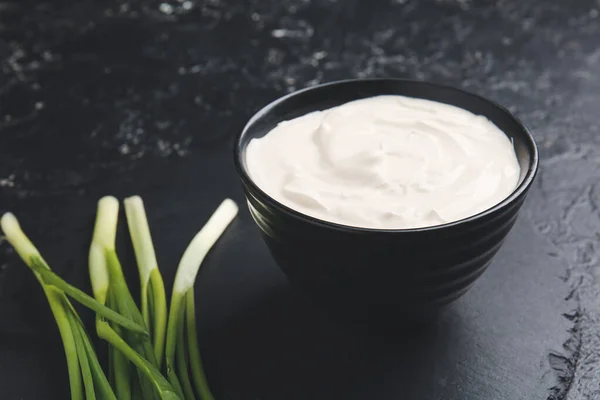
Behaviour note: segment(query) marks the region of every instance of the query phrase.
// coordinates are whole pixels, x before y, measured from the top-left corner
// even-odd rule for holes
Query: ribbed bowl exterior
[[[494,103],[458,89],[421,82],[385,79],[344,81],[311,88],[285,97],[266,107],[252,119],[240,137],[236,150],[235,159],[242,181],[251,214],[262,232],[264,239],[277,263],[293,284],[302,288],[319,302],[333,309],[355,313],[384,310],[386,314],[390,312],[410,312],[436,309],[455,300],[464,294],[484,272],[512,227],[536,173],[538,158],[535,143],[527,130],[510,113]],[[278,122],[306,112],[325,108],[355,99],[384,93],[409,95],[453,104],[487,116],[513,140],[522,171],[519,187],[509,198],[491,209],[461,221],[429,228],[402,230],[379,230],[348,227],[317,220],[289,209],[272,199],[253,183],[245,169],[244,150],[250,138],[263,136]]]

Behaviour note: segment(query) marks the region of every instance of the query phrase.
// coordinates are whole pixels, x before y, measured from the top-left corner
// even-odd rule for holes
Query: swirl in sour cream
[[[313,112],[279,124],[262,138],[254,139],[247,146],[246,161],[249,173],[255,183],[271,197],[294,210],[319,219],[349,226],[383,229],[419,228],[452,222],[474,215],[495,205],[512,193],[518,184],[520,169],[511,140],[488,119],[460,108],[437,102],[394,95],[385,95],[357,100],[322,111]]]

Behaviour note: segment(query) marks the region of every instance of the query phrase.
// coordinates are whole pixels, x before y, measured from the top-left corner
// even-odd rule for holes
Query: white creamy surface
[[[314,112],[281,123],[261,139],[252,139],[247,148],[246,161],[250,176],[261,189],[281,203],[302,213],[324,220],[350,226],[385,229],[417,228],[442,224],[462,219],[490,208],[511,194],[518,184],[520,169],[511,140],[485,117],[475,115],[463,109],[441,103],[408,97],[387,95],[357,100],[327,110]]]

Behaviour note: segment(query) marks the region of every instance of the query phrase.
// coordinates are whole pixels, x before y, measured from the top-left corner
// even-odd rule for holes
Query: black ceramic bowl
[[[350,315],[403,313],[430,311],[455,300],[465,293],[485,270],[515,222],[519,210],[534,179],[538,165],[538,152],[532,135],[508,110],[484,98],[455,88],[425,82],[390,79],[369,79],[340,81],[307,88],[280,98],[259,111],[248,123],[238,138],[235,148],[235,163],[242,181],[251,214],[260,228],[273,257],[292,283],[301,287],[321,304]],[[513,140],[521,170],[518,186],[510,196],[490,209],[460,221],[425,228],[388,230],[345,226],[316,219],[293,210],[270,197],[253,182],[247,170],[245,159],[245,149],[251,139],[265,135],[278,123],[317,110],[324,109],[359,99],[384,94],[394,94],[426,99],[453,105],[487,117]]]

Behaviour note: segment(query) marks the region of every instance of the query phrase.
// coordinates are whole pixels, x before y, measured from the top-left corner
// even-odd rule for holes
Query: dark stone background
[[[96,202],[100,196],[142,194],[147,205],[163,275],[170,287],[177,262],[189,240],[224,197],[233,197],[242,207],[242,213],[208,258],[196,286],[201,340],[210,381],[219,399],[507,399],[600,399],[600,287],[598,266],[600,183],[600,3],[592,0],[563,1],[387,0],[230,0],[182,1],[0,0],[0,211],[13,210],[56,271],[89,292],[86,261]],[[460,86],[507,105],[533,129],[542,155],[540,174],[515,228],[494,263],[475,287],[430,327],[401,335],[364,335],[335,324],[288,285],[267,252],[246,210],[230,155],[233,138],[253,112],[280,95],[305,86],[343,78],[384,76],[423,79]],[[60,338],[40,288],[9,247],[0,241],[0,399],[67,399],[67,375]],[[121,253],[135,290],[138,281],[123,229]]]

